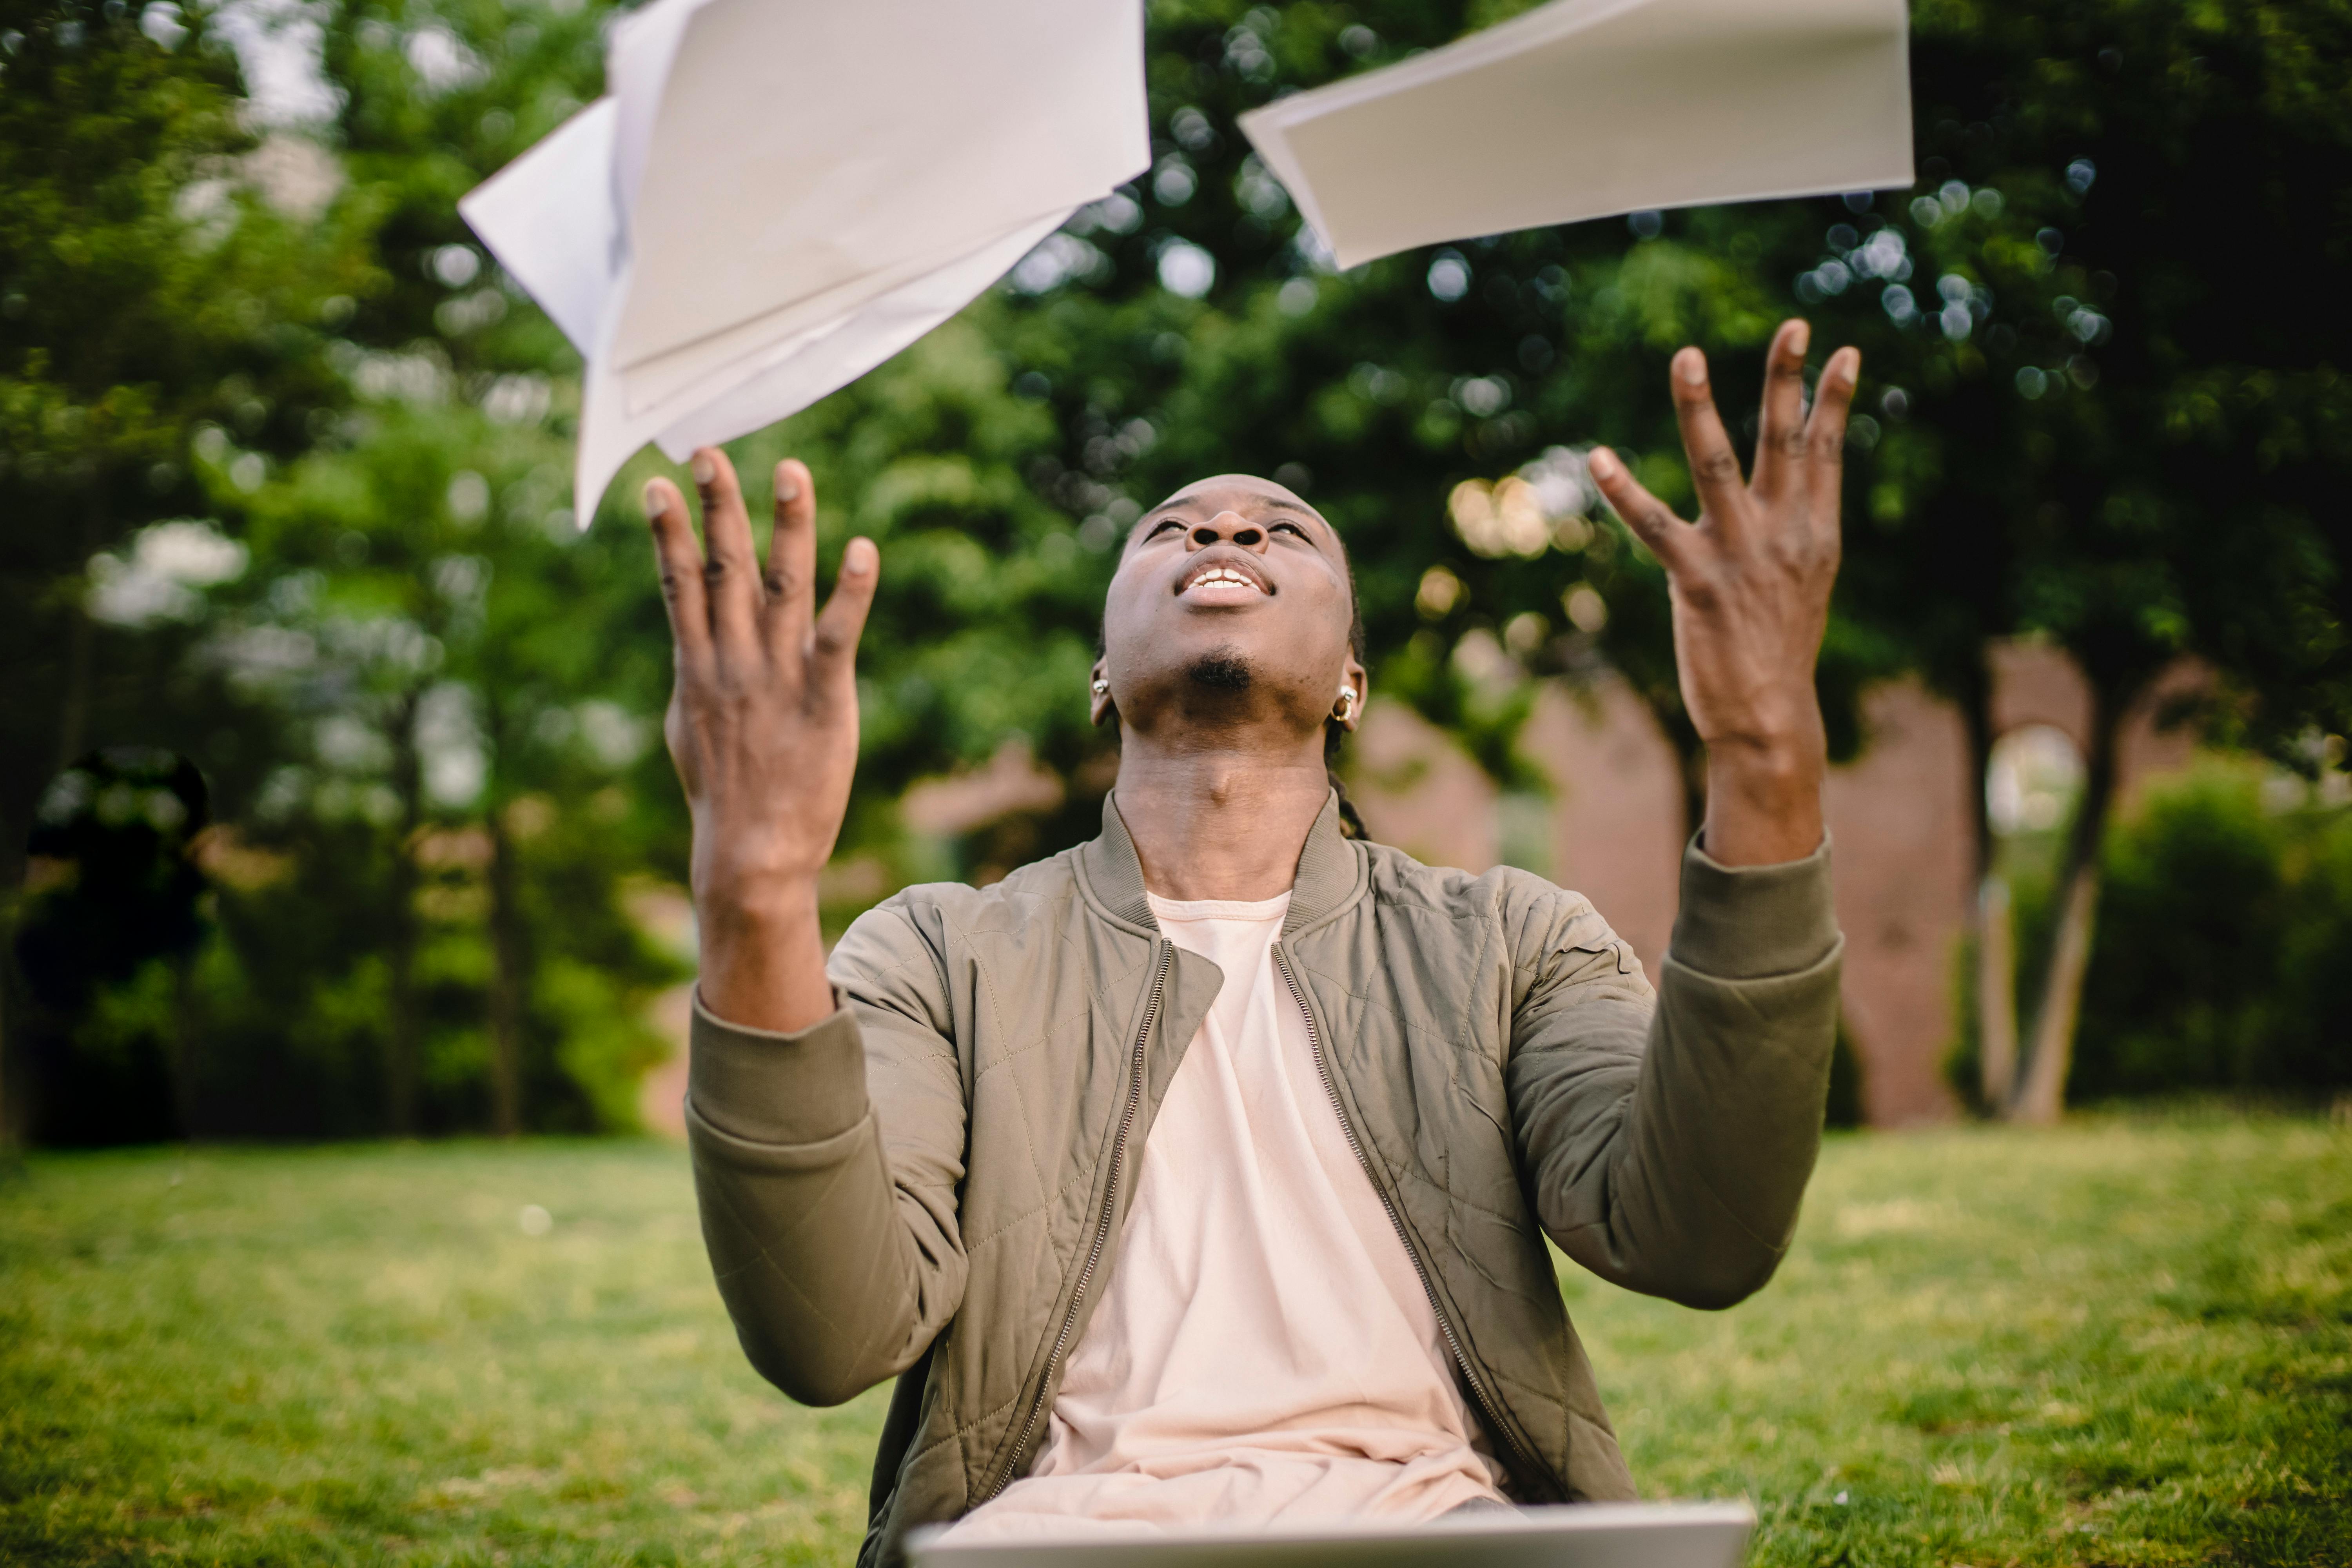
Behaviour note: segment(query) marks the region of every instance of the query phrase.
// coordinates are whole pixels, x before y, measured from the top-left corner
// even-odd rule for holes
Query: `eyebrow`
[[[1335,550],[1343,568],[1349,571],[1347,543],[1328,519],[1303,500],[1287,500],[1269,496],[1251,496],[1244,510],[1257,513],[1275,509],[1316,521],[1322,528],[1322,537],[1307,531],[1307,542],[1318,553],[1330,556]],[[1202,504],[1197,497],[1181,495],[1171,498],[1140,513],[1121,547],[1121,556],[1146,542],[1147,531],[1168,521],[1176,509]]]
[[[1291,501],[1271,497],[1252,497],[1240,508],[1218,507],[1211,510],[1238,510],[1254,515],[1271,510],[1277,510],[1312,518],[1329,531],[1333,525],[1316,510],[1303,501]],[[1139,521],[1164,521],[1167,514],[1178,509],[1206,504],[1192,496],[1170,499],[1145,511]]]

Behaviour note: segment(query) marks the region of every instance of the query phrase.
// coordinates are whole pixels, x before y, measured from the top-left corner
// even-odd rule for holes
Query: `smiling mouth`
[[[1197,590],[1208,590],[1204,596],[1222,598],[1241,593],[1265,595],[1272,594],[1271,585],[1246,567],[1229,562],[1212,562],[1188,574],[1180,581],[1177,592],[1187,595]]]

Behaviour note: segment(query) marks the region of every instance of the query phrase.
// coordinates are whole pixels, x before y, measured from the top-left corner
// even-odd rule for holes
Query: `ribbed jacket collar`
[[[1292,896],[1282,933],[1286,938],[1353,902],[1363,891],[1368,880],[1367,857],[1341,834],[1337,794],[1329,795],[1309,830],[1296,869]],[[1102,835],[1078,848],[1078,865],[1088,894],[1106,914],[1123,923],[1154,932],[1158,928],[1150,908],[1139,856],[1117,807],[1115,791],[1104,797]]]

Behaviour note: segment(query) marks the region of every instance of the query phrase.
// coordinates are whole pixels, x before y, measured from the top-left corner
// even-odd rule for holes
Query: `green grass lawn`
[[[849,1563],[859,1533],[878,1394],[831,1412],[792,1406],[743,1365],[704,1265],[684,1154],[651,1142],[46,1155],[0,1183],[0,1562],[508,1563]],[[2054,1133],[1990,1131],[1832,1140],[1794,1252],[1765,1294],[1728,1314],[1701,1315],[1564,1275],[1636,1473],[1651,1496],[1750,1496],[1765,1516],[1758,1563],[2352,1563],[2352,1131],[2309,1120],[2090,1120]],[[519,1218],[533,1204],[553,1217],[536,1236]]]

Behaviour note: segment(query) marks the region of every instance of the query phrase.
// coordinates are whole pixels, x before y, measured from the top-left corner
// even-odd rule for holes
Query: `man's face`
[[[1297,710],[1303,724],[1320,724],[1345,681],[1361,697],[1363,677],[1348,646],[1354,611],[1343,547],[1328,521],[1285,487],[1250,476],[1228,475],[1196,482],[1142,515],[1131,532],[1106,601],[1103,674],[1124,714],[1139,721],[1142,708],[1172,701],[1180,710],[1217,706],[1217,694]]]

